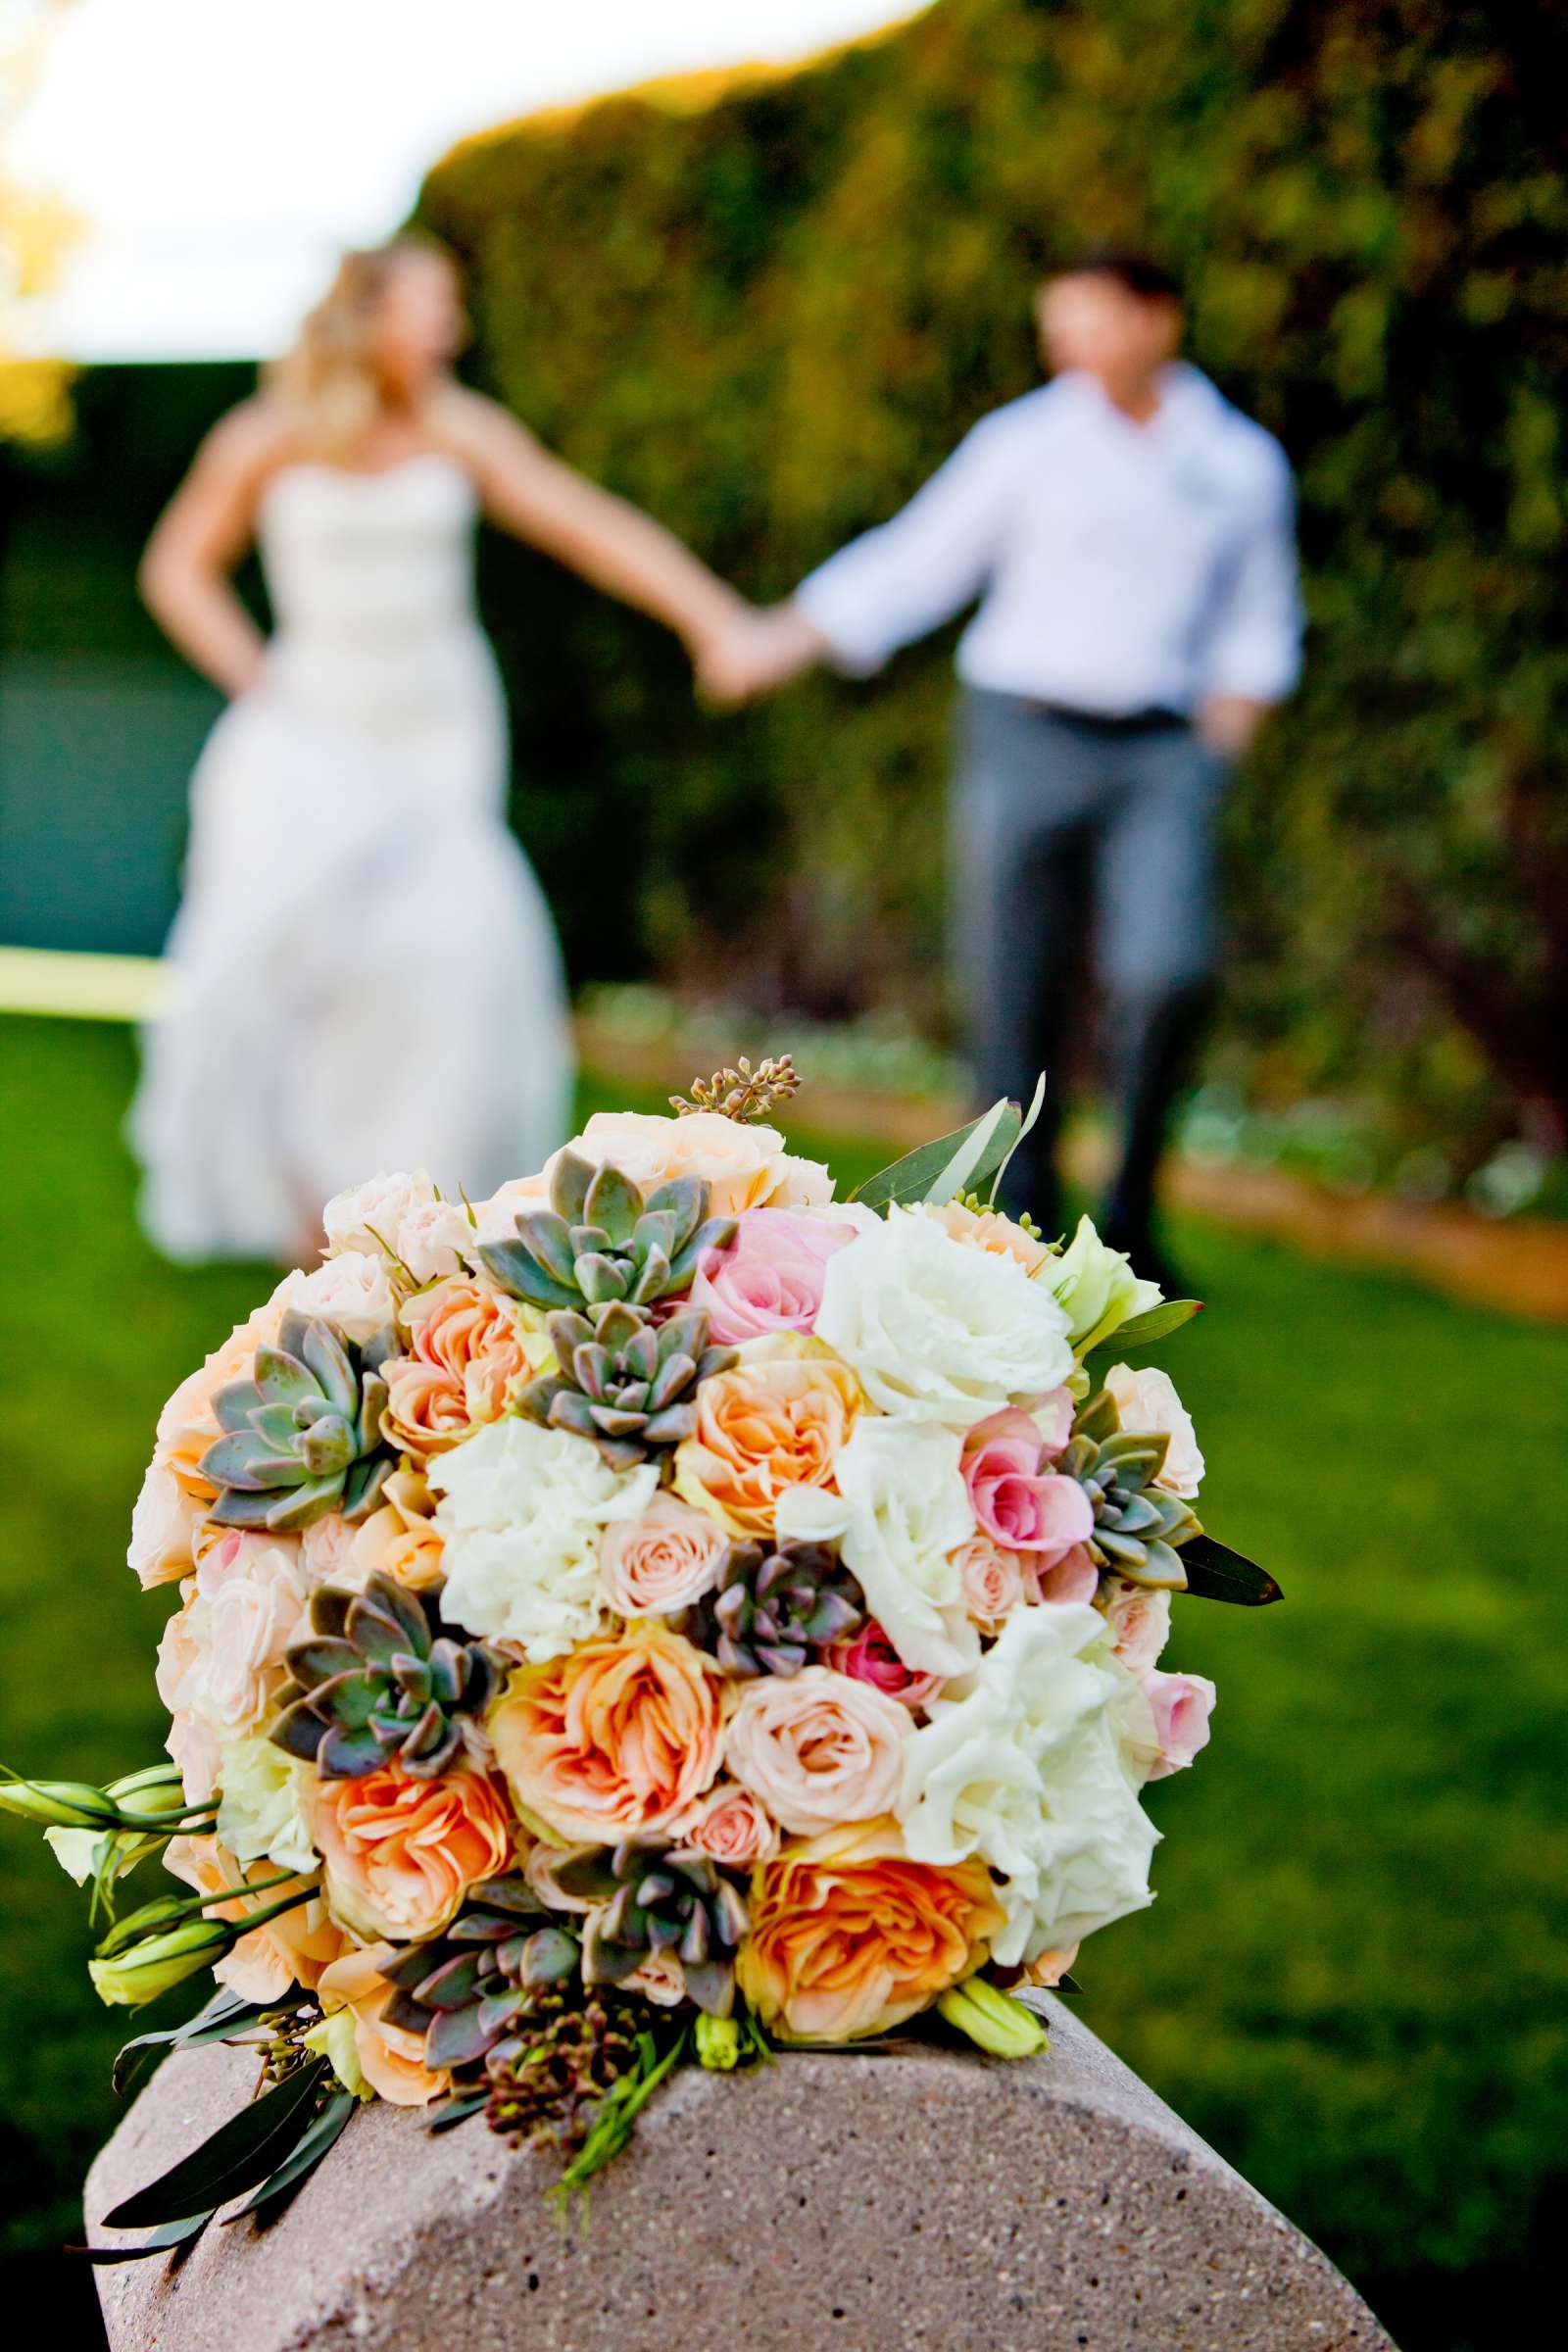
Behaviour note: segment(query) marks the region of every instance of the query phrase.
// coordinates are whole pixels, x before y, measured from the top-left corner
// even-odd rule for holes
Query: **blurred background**
[[[125,1770],[157,1747],[156,1599],[139,1599],[122,1564],[129,1511],[163,1396],[259,1297],[267,1268],[173,1272],[138,1237],[120,1124],[133,1080],[132,1007],[156,956],[174,904],[189,768],[219,704],[161,642],[133,594],[136,557],[201,433],[284,342],[342,246],[419,219],[463,259],[476,332],[465,369],[578,466],[651,509],[749,594],[766,599],[910,493],[978,416],[1037,380],[1027,298],[1041,270],[1104,240],[1153,246],[1188,288],[1193,358],[1284,442],[1298,474],[1310,635],[1304,687],[1266,730],[1229,799],[1226,1001],[1171,1171],[1181,1256],[1211,1304],[1179,1365],[1231,1539],[1279,1574],[1289,1605],[1258,1624],[1179,1612],[1177,1659],[1220,1683],[1216,1744],[1153,1803],[1169,1832],[1155,1907],[1084,1953],[1085,2009],[1096,2029],[1352,2275],[1409,2352],[1479,2348],[1553,2258],[1568,2186],[1565,1637],[1553,1497],[1562,1485],[1568,1265],[1568,162],[1559,122],[1568,17],[1409,0],[943,0],[917,15],[863,0],[584,0],[571,11],[452,0],[440,12],[357,0],[0,0],[0,1214],[7,1236],[0,1756],[19,1769]],[[699,712],[673,641],[512,543],[485,540],[480,594],[513,704],[515,824],[558,912],[577,996],[586,1099],[646,1103],[736,1049],[794,1046],[808,1077],[800,1120],[852,1178],[956,1111],[963,1089],[940,956],[951,639],[906,654],[872,693],[821,678],[736,718]],[[114,2025],[91,2003],[74,1894],[15,1837],[0,1849],[0,2248],[26,2276],[72,2231],[78,2177],[108,2124]],[[1102,1148],[1093,1115],[1073,1139],[1086,1181]]]

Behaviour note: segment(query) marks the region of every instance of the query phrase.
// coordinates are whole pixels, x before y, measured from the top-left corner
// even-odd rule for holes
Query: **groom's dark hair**
[[[1063,268],[1050,273],[1056,278],[1090,275],[1109,278],[1129,294],[1143,301],[1182,301],[1181,287],[1175,275],[1148,254],[1138,250],[1106,246],[1089,249]]]

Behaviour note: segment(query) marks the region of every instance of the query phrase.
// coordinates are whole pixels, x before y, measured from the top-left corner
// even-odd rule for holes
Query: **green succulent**
[[[393,1760],[415,1777],[432,1777],[446,1770],[463,1745],[463,1717],[479,1718],[498,1685],[497,1666],[484,1646],[445,1631],[436,1594],[418,1595],[376,1572],[360,1595],[328,1585],[315,1592],[310,1604],[311,1636],[291,1645],[285,1655],[293,1681],[282,1692],[283,1708],[269,1737],[285,1752],[312,1763],[327,1778],[354,1778]]]
[[[1168,1451],[1168,1435],[1123,1430],[1114,1399],[1103,1389],[1087,1400],[1075,1417],[1072,1438],[1053,1468],[1077,1480],[1092,1505],[1096,1527],[1087,1546],[1097,1565],[1146,1587],[1182,1591],[1187,1582],[1178,1547],[1202,1532],[1197,1516],[1183,1499],[1152,1486]]]
[[[644,1306],[688,1287],[704,1250],[725,1246],[735,1235],[734,1218],[709,1218],[710,1187],[693,1177],[663,1182],[647,1196],[612,1163],[594,1167],[568,1151],[560,1153],[553,1173],[549,1208],[522,1212],[516,1220],[516,1238],[484,1244],[478,1253],[487,1273],[509,1294],[542,1309],[590,1307],[618,1299]]]
[[[577,1978],[580,1953],[576,1937],[548,1916],[545,1905],[521,1873],[476,1883],[466,1905],[441,1937],[409,1947],[382,1970],[396,1990],[381,2012],[387,2023],[424,2036],[426,2063],[433,2069],[464,2069],[520,2054],[524,2045],[518,2034],[539,1993]]]
[[[731,1544],[715,1592],[687,1613],[686,1630],[690,1638],[713,1649],[719,1663],[733,1676],[752,1678],[767,1673],[792,1676],[808,1664],[810,1653],[857,1631],[865,1617],[864,1595],[857,1579],[843,1564],[833,1544],[815,1543],[785,1543],[772,1547],[755,1542]]]
[[[342,1341],[326,1323],[291,1311],[283,1316],[276,1343],[257,1348],[252,1377],[219,1389],[212,1403],[222,1434],[201,1456],[200,1472],[220,1490],[209,1515],[220,1526],[294,1533],[333,1510],[352,1522],[368,1517],[396,1459],[382,1439],[380,1425],[388,1395],[380,1367],[397,1347],[390,1328],[362,1348]]]
[[[531,1383],[518,1397],[517,1410],[545,1426],[568,1430],[593,1441],[613,1468],[630,1468],[656,1448],[674,1446],[692,1434],[696,1425],[696,1389],[701,1381],[733,1365],[736,1351],[708,1346],[709,1315],[704,1309],[680,1308],[656,1325],[648,1309],[616,1299],[576,1312],[557,1312],[549,1317],[548,1329],[560,1371]]]
[[[748,1909],[739,1891],[705,1853],[627,1840],[612,1849],[583,1848],[555,1863],[554,1880],[561,1892],[591,1904],[583,1937],[582,1974],[585,1984],[621,1985],[647,1959],[672,1953],[682,1964],[688,1996],[703,2012],[727,2016],[734,2003],[734,1955],[748,1928]]]

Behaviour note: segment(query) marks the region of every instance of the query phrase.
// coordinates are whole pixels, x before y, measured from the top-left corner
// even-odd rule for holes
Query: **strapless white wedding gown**
[[[151,1239],[175,1258],[287,1254],[334,1191],[387,1168],[426,1168],[449,1197],[482,1198],[508,1177],[537,1169],[567,1132],[571,1060],[559,947],[543,894],[505,823],[506,712],[492,654],[471,610],[474,491],[459,464],[433,452],[373,475],[298,463],[275,475],[264,494],[258,536],[276,626],[262,680],[220,718],[195,771],[183,902],[168,942],[174,988],[168,1015],[149,1026],[129,1132],[145,1171],[140,1212]]]

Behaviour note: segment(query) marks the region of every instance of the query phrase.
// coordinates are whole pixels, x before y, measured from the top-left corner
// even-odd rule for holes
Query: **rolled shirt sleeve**
[[[946,463],[897,516],[852,543],[809,574],[793,599],[830,647],[836,665],[853,675],[870,675],[883,666],[894,652],[941,625],[981,595],[997,558],[1007,516],[1012,436],[1006,411],[977,424]]]
[[[1212,697],[1241,697],[1270,704],[1286,698],[1300,676],[1303,622],[1295,528],[1295,490],[1289,465],[1277,444],[1268,443],[1269,464],[1261,471],[1255,514],[1241,542],[1212,611],[1200,661],[1203,694]]]

